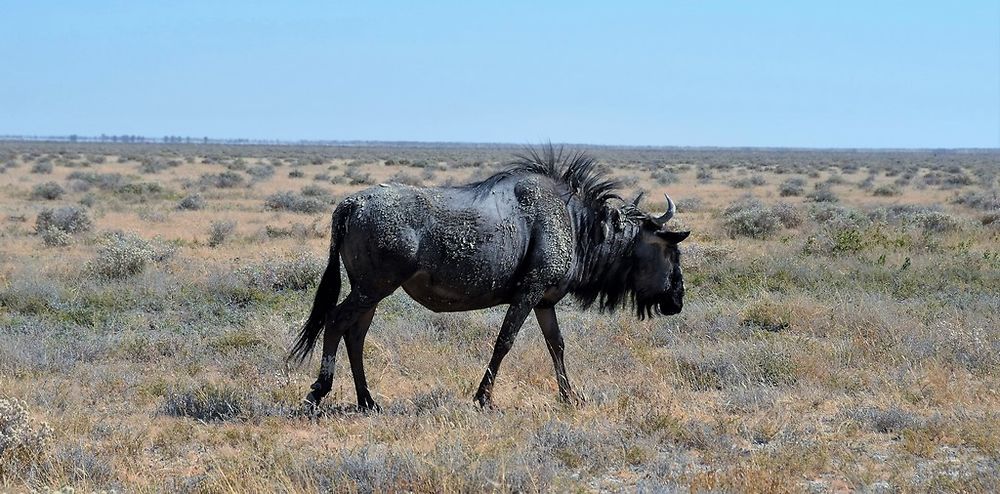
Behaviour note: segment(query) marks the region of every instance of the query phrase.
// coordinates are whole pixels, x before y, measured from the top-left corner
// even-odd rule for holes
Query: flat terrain
[[[283,358],[309,308],[318,276],[325,266],[332,206],[348,193],[383,181],[436,185],[481,179],[501,168],[517,148],[481,146],[289,147],[0,143],[0,490],[233,491],[612,491],[833,492],[990,491],[1000,482],[1000,151],[887,152],[596,148],[591,150],[622,183],[623,197],[646,189],[646,209],[661,212],[666,191],[680,204],[672,227],[694,232],[682,248],[687,294],[682,314],[638,322],[628,310],[610,315],[581,310],[568,299],[559,306],[570,378],[589,400],[581,409],[559,404],[550,360],[537,325],[530,317],[500,372],[492,410],[481,411],[471,402],[503,316],[503,309],[435,315],[398,292],[380,306],[365,347],[369,384],[384,413],[359,414],[343,349],[332,389],[319,416],[305,413],[301,402],[318,369],[318,356],[301,367],[288,366]]]

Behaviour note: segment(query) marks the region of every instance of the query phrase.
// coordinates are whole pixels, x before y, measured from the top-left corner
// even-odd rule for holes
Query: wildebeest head
[[[683,304],[684,286],[680,262],[679,243],[688,237],[690,232],[678,232],[668,231],[663,228],[676,211],[675,203],[666,195],[667,210],[663,215],[656,217],[649,215],[642,221],[642,228],[637,236],[633,256],[633,278],[636,309],[640,317],[650,316],[655,312],[667,315],[678,314],[682,309]],[[642,195],[633,202],[636,207]]]

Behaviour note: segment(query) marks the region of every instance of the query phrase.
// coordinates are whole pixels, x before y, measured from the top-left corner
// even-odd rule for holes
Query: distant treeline
[[[484,147],[492,148],[499,147],[522,147],[522,145],[502,143],[427,142],[411,141],[327,140],[291,140],[235,138],[220,138],[181,136],[171,136],[155,137],[123,134],[119,135],[104,134],[93,136],[71,134],[69,135],[0,135],[0,141],[38,142],[89,143],[156,144],[191,144],[281,146],[364,146],[420,148],[457,147],[479,148]]]

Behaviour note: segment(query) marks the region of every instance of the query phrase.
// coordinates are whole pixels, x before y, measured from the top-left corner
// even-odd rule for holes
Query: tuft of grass
[[[875,432],[882,433],[899,433],[905,430],[917,428],[922,426],[922,422],[918,417],[895,406],[885,408],[868,406],[851,409],[846,412],[847,417],[859,424]]]
[[[790,354],[783,345],[765,339],[761,341],[736,342],[717,346],[711,350],[703,349],[675,349],[675,364],[680,377],[696,390],[727,389],[752,386],[775,386],[791,384],[797,381],[797,369]]]
[[[237,222],[230,220],[218,220],[212,222],[209,228],[209,234],[208,245],[211,247],[216,247],[222,244],[232,233],[235,229]]]
[[[224,421],[247,418],[253,409],[249,395],[243,391],[230,386],[222,386],[210,384],[203,384],[194,388],[170,392],[165,398],[160,410],[164,415],[189,418],[205,422]]]

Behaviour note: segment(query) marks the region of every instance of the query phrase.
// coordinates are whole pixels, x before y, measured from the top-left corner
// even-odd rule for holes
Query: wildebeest
[[[583,153],[565,153],[550,146],[518,155],[510,168],[477,183],[456,187],[425,188],[385,183],[344,198],[333,213],[329,263],[321,279],[310,314],[289,356],[304,361],[323,332],[321,371],[305,400],[316,406],[331,389],[335,357],[341,339],[345,339],[360,409],[377,409],[366,382],[362,357],[365,337],[379,302],[400,287],[420,304],[436,312],[467,311],[509,303],[489,364],[474,399],[482,406],[490,404],[493,385],[501,363],[529,313],[534,310],[552,358],[561,399],[575,403],[581,399],[570,386],[563,359],[564,345],[553,307],[569,293],[587,307],[594,305],[609,312],[631,303],[640,319],[655,314],[671,315],[681,311],[684,289],[677,245],[690,233],[665,231],[662,226],[675,214],[674,202],[667,195],[667,212],[655,217],[639,209],[639,197],[629,203],[614,193],[617,183],[598,170],[595,160]],[[350,283],[350,294],[338,305],[341,258]]]

